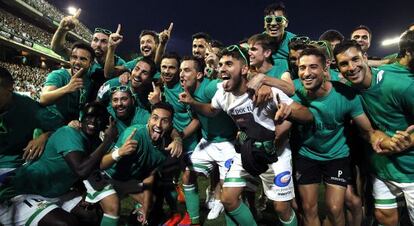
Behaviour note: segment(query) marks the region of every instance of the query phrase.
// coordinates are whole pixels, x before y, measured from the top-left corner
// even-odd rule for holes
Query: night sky
[[[138,52],[138,37],[141,30],[150,29],[159,32],[167,28],[170,22],[174,22],[174,27],[167,51],[175,51],[181,54],[191,54],[191,35],[197,32],[202,31],[209,33],[213,38],[221,41],[226,45],[233,44],[256,33],[263,32],[263,10],[265,6],[275,1],[269,0],[247,0],[243,1],[229,0],[210,0],[206,1],[194,0],[171,1],[149,0],[145,1],[139,0],[116,0],[72,0],[68,1],[56,0],[47,0],[66,13],[69,5],[82,8],[80,20],[92,30],[96,27],[103,27],[115,31],[118,23],[122,25],[122,33],[125,39],[117,51],[121,55],[132,52]],[[380,44],[384,38],[391,38],[399,35],[410,24],[414,22],[414,0],[393,1],[397,4],[389,4],[390,1],[377,1],[350,0],[346,1],[284,1],[288,12],[289,25],[286,30],[299,35],[306,35],[315,40],[327,29],[338,29],[345,37],[349,37],[351,30],[358,25],[363,24],[371,28],[373,32],[373,38],[368,54],[375,56],[384,56],[397,51],[398,47],[382,47]]]

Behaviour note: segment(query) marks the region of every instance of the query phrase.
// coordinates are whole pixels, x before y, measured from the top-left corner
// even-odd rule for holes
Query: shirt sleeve
[[[349,107],[350,105],[349,113],[351,117],[351,118],[355,118],[365,113],[364,112],[362,105],[361,98],[359,95],[355,95],[353,99],[351,101],[350,99]]]
[[[61,87],[65,85],[63,82],[63,75],[59,72],[62,70],[56,70],[58,71],[53,71],[47,75],[46,82],[45,80],[44,86],[52,86]]]
[[[211,106],[215,109],[223,109],[223,107],[221,103],[222,103],[223,99],[224,90],[219,88],[213,97],[211,101]]]
[[[273,99],[274,100],[276,104],[280,104],[277,101],[277,95],[279,96],[280,102],[288,105],[292,104],[293,100],[293,99],[288,96],[282,91],[281,90],[274,87],[272,87]]]
[[[212,80],[206,87],[204,91],[204,95],[209,99],[211,100],[214,96],[218,89],[218,80],[216,79],[217,80]]]
[[[67,126],[60,129],[54,133],[53,137],[49,138],[51,139],[55,142],[54,145],[56,145],[59,154],[63,154],[65,156],[69,153],[75,151],[79,151],[83,152],[87,151],[83,143],[83,140],[82,135],[75,129]]]

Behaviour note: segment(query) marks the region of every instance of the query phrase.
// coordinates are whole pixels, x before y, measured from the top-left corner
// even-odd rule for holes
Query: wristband
[[[121,157],[119,153],[119,148],[116,148],[115,146],[114,150],[111,155],[113,160],[115,161],[119,161],[121,158]]]

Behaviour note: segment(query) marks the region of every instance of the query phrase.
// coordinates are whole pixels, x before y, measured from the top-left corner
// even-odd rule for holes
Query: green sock
[[[255,226],[257,225],[251,212],[247,206],[242,202],[241,202],[239,207],[234,210],[230,212],[228,212],[228,215],[237,222],[238,225],[243,226]]]
[[[100,226],[117,226],[119,218],[118,216],[114,216],[106,214],[104,214],[102,218]]]
[[[287,221],[283,221],[283,220],[279,218],[279,219],[283,226],[297,226],[298,224],[297,225],[297,220],[296,215],[294,210],[292,208],[292,213],[290,219]]]
[[[186,200],[186,207],[190,217],[193,224],[199,224],[199,208],[200,210],[199,203],[199,197],[198,190],[194,184],[190,184],[192,185],[183,185],[185,198]]]

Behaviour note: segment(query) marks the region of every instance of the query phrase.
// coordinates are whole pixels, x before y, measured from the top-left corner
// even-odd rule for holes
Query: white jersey
[[[235,120],[237,125],[241,125],[237,120],[246,120],[245,116],[249,115],[253,115],[254,122],[260,125],[269,130],[274,131],[275,127],[273,119],[275,114],[277,110],[277,104],[278,106],[276,95],[278,94],[281,102],[289,105],[294,101],[279,89],[272,87],[273,99],[269,101],[263,106],[258,107],[254,107],[252,99],[250,99],[248,94],[246,93],[240,96],[236,96],[229,92],[225,92],[222,86],[222,82],[218,85],[218,89],[213,98],[211,102],[212,107],[216,109],[221,109],[229,115]]]

